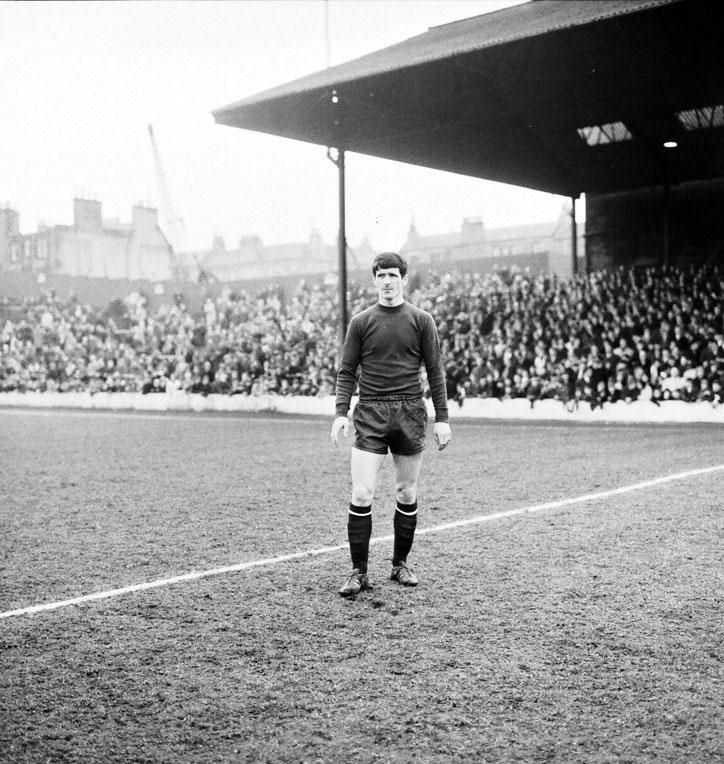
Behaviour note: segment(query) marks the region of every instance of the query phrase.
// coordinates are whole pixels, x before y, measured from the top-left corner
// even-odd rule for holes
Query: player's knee
[[[373,489],[369,486],[363,483],[354,483],[352,486],[352,503],[358,506],[367,506],[371,505],[373,498]]]
[[[402,504],[412,504],[416,501],[417,495],[417,486],[416,482],[411,484],[398,484],[396,487],[396,500]]]

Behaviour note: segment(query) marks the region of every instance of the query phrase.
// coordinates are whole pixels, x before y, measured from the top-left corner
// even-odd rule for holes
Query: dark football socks
[[[367,573],[369,547],[372,525],[371,507],[361,507],[350,503],[348,519],[348,539],[353,568],[357,569],[362,573]]]
[[[393,522],[394,534],[394,543],[392,565],[398,565],[402,562],[405,562],[412,546],[417,522],[417,502],[410,504],[402,504],[398,500]]]

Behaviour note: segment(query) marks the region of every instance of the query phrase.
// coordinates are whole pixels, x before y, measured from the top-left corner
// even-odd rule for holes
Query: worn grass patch
[[[372,590],[349,602],[335,594],[350,567],[346,551],[334,552],[26,616],[0,619],[0,759],[4,762],[633,762],[717,762],[722,760],[722,519],[723,471],[613,497],[418,536],[411,560],[422,581],[412,590],[388,580],[390,543],[372,546]],[[329,421],[297,418],[0,413],[1,611],[199,570],[345,543],[349,443],[335,450],[328,442]],[[700,426],[576,426],[454,422],[454,445],[440,454],[430,449],[420,490],[420,529],[456,520],[586,494],[722,462],[721,428]],[[384,466],[374,512],[374,536],[392,533],[391,465]]]

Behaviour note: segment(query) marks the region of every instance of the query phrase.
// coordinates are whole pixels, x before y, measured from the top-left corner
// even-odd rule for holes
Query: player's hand
[[[451,429],[448,423],[444,422],[436,422],[433,429],[434,437],[438,450],[443,450],[451,441]]]
[[[337,416],[334,420],[331,431],[331,439],[335,446],[338,442],[340,429],[346,439],[347,435],[348,435],[349,423],[348,417]]]

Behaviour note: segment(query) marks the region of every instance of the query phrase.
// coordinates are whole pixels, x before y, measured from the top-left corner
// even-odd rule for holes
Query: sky
[[[432,26],[501,9],[521,0],[252,0],[71,2],[0,2],[0,203],[19,211],[21,233],[34,232],[39,225],[72,224],[74,197],[102,201],[104,217],[130,221],[132,206],[140,203],[159,208],[162,228],[170,215],[183,221],[182,251],[210,249],[215,236],[222,236],[230,249],[244,236],[259,236],[266,245],[307,241],[313,229],[332,245],[338,233],[338,174],[324,147],[216,124],[211,111],[321,69],[353,59],[422,33]],[[481,217],[487,228],[555,220],[568,200],[563,197],[348,152],[346,156],[346,232],[349,245],[356,248],[366,235],[375,250],[397,249],[404,243],[412,219],[421,235],[458,231],[464,217]],[[164,205],[147,125],[153,126],[171,208]]]

